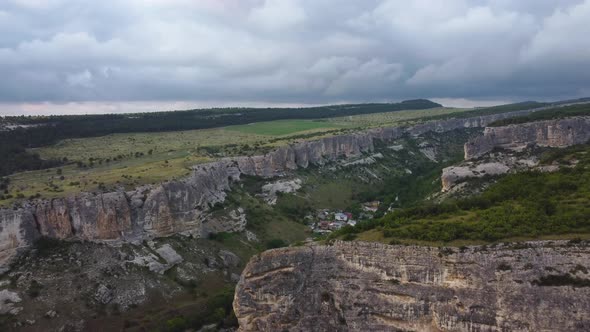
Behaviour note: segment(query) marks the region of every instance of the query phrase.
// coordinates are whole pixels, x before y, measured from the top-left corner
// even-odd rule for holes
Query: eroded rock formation
[[[457,249],[408,246],[392,246],[374,243],[350,242],[337,242],[331,246],[316,246],[287,248],[268,251],[251,259],[243,272],[236,290],[234,309],[240,325],[240,331],[577,331],[590,330],[590,275],[587,268],[590,262],[590,247],[588,243],[575,245],[564,242],[538,242],[512,246],[482,247],[471,247],[461,250]]]
[[[197,237],[213,232],[242,230],[244,224],[234,225],[226,222],[220,225],[204,224],[211,206],[224,201],[231,182],[239,180],[241,175],[249,175],[267,178],[280,176],[299,167],[306,168],[311,164],[318,165],[344,157],[356,156],[374,149],[374,140],[389,141],[399,138],[404,134],[419,135],[429,131],[443,132],[461,128],[482,127],[491,122],[532,112],[529,110],[470,118],[433,121],[409,127],[378,128],[351,134],[323,138],[318,140],[302,142],[279,148],[265,155],[229,158],[218,161],[194,166],[191,175],[184,179],[166,182],[158,185],[140,187],[132,191],[120,191],[104,193],[82,193],[71,197],[28,202],[16,209],[0,209],[0,270],[21,249],[28,247],[40,236],[62,239],[77,239],[93,241],[134,241],[179,233],[190,233]]]
[[[465,144],[465,159],[471,159],[480,157],[498,147],[507,149],[518,150],[522,149],[530,145],[534,145],[550,147],[565,147],[573,145],[586,143],[590,138],[590,117],[574,117],[565,119],[542,121],[498,127],[486,127],[483,135],[471,140]]]

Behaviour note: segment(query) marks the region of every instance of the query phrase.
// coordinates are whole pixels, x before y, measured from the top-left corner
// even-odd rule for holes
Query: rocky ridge
[[[234,309],[242,331],[580,331],[590,329],[590,275],[587,268],[590,258],[590,245],[586,243],[560,242],[535,242],[489,247],[471,247],[459,249],[412,246],[394,246],[375,243],[351,242],[337,242],[333,245],[284,248],[265,252],[251,260],[244,270],[236,290]]]
[[[82,193],[71,197],[48,200],[29,201],[20,207],[12,209],[0,209],[0,271],[6,268],[8,262],[20,251],[27,248],[40,236],[59,239],[73,239],[103,242],[133,242],[180,233],[200,237],[212,232],[243,230],[244,222],[240,219],[237,226],[229,222],[219,225],[207,222],[210,208],[217,203],[223,202],[232,182],[239,181],[241,174],[266,178],[276,177],[299,168],[305,168],[311,165],[319,165],[345,157],[356,156],[374,149],[374,140],[390,141],[407,134],[418,136],[429,131],[443,132],[461,128],[471,128],[482,127],[494,121],[529,113],[536,110],[526,110],[507,113],[469,118],[432,121],[409,127],[378,128],[351,134],[323,138],[315,141],[307,141],[278,148],[268,154],[248,157],[227,158],[214,162],[194,166],[191,175],[184,179],[171,181],[151,186],[143,186],[131,191],[121,191],[102,193]]]
[[[590,138],[590,117],[574,117],[556,120],[541,121],[497,127],[486,127],[483,135],[471,140],[465,144],[465,159],[472,159],[480,157],[491,151],[496,147],[514,150],[521,150],[530,145],[534,145],[546,147],[565,147],[573,145],[586,143]]]
[[[457,184],[469,178],[477,178],[533,169],[541,171],[556,171],[559,166],[552,165],[540,166],[537,156],[516,156],[520,153],[524,152],[527,148],[537,146],[562,148],[574,145],[587,143],[590,139],[590,117],[573,117],[557,120],[541,121],[498,127],[486,127],[482,135],[470,140],[464,145],[465,157],[466,161],[459,165],[451,166],[443,169],[441,179],[443,192],[449,192]],[[505,151],[495,153],[491,153],[495,148],[500,148]]]

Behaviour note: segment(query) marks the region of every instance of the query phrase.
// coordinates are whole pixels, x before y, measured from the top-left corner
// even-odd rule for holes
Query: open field
[[[318,131],[325,131],[326,129],[339,128],[344,127],[340,125],[327,120],[300,120],[296,119],[294,120],[284,120],[265,122],[261,122],[244,125],[232,126],[226,128],[230,131],[234,131],[258,135],[279,136],[288,135],[301,132]]]
[[[151,149],[153,154],[164,153],[181,150],[188,151],[195,151],[202,147],[221,146],[232,144],[253,144],[257,142],[265,142],[269,137],[252,133],[243,133],[238,131],[222,129],[207,129],[203,130],[197,130],[170,132],[137,133],[115,134],[100,137],[73,139],[66,139],[54,145],[32,150],[45,159],[55,158],[60,159],[65,157],[72,161],[87,161],[91,158],[98,159],[113,159],[121,155],[125,157],[136,152],[147,155]]]
[[[135,133],[115,134],[99,137],[76,139],[66,139],[54,145],[31,150],[45,159],[66,159],[73,163],[63,167],[44,170],[17,173],[10,176],[9,198],[0,201],[0,205],[9,205],[19,198],[28,198],[34,196],[46,198],[63,197],[79,192],[112,189],[117,186],[122,186],[128,189],[144,184],[157,183],[186,175],[194,164],[211,161],[226,156],[259,154],[278,146],[288,144],[296,140],[310,139],[373,127],[398,125],[419,121],[420,118],[443,114],[450,114],[465,111],[461,109],[436,108],[426,110],[404,111],[359,115],[317,120],[282,120],[210,129],[169,132]]]
[[[357,129],[382,126],[397,125],[410,121],[416,121],[423,117],[461,112],[465,109],[443,108],[435,108],[426,110],[404,111],[340,117],[318,120],[281,120],[233,126],[223,128],[169,132],[133,133],[115,134],[99,137],[75,139],[67,139],[51,146],[30,150],[39,154],[43,159],[61,159],[65,157],[72,161],[81,161],[86,162],[91,158],[99,160],[113,159],[119,156],[124,158],[130,154],[142,153],[146,156],[151,149],[153,154],[178,150],[193,151],[208,147],[232,147],[239,144],[260,145],[279,145],[291,142],[290,135],[313,134],[321,135],[331,130],[340,129]],[[270,139],[277,144],[268,144]]]
[[[435,108],[424,110],[400,111],[396,112],[376,113],[363,115],[355,115],[325,119],[330,123],[342,127],[359,127],[363,128],[389,126],[408,124],[418,121],[422,118],[427,118],[437,116],[451,115],[457,113],[462,113],[470,110],[469,109],[451,108]]]

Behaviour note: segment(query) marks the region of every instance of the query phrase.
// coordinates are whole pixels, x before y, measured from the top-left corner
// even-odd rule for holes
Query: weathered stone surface
[[[233,267],[233,268],[237,267],[240,263],[240,258],[236,255],[230,251],[224,250],[220,250],[219,255],[225,267]]]
[[[490,176],[504,174],[510,172],[510,167],[502,163],[494,162],[486,163],[469,166],[451,166],[443,169],[441,178],[442,184],[442,191],[447,191],[459,181],[462,181],[468,178],[482,177],[488,175]]]
[[[15,315],[19,313],[23,309],[17,306],[22,300],[18,294],[5,289],[0,291],[0,315],[10,314]]]
[[[269,183],[262,186],[262,195],[266,203],[272,205],[276,204],[278,193],[291,193],[295,192],[300,189],[302,184],[302,180],[297,178],[290,180],[280,180]]]
[[[251,260],[245,269],[237,286],[234,307],[242,331],[581,331],[590,329],[590,287],[556,286],[538,286],[539,279],[549,275],[569,275],[590,282],[590,274],[579,271],[590,264],[590,248],[587,243],[575,246],[565,243],[538,242],[519,247],[499,246],[491,248],[471,247],[461,251],[456,248],[451,251],[438,248],[409,246],[392,246],[374,243],[350,242],[337,242],[332,246],[319,246],[288,248],[267,251]]]
[[[12,210],[6,209],[0,209],[0,273],[5,272],[8,267],[8,263],[17,255],[19,251],[25,249],[39,237],[39,234],[35,220],[35,217],[31,210],[25,209]]]
[[[210,207],[224,201],[232,181],[238,181],[242,174],[269,178],[282,175],[291,170],[312,164],[319,165],[345,157],[359,156],[374,149],[373,140],[387,141],[397,139],[406,133],[417,135],[430,131],[447,131],[460,128],[484,126],[490,122],[532,112],[528,110],[466,119],[453,119],[429,122],[410,127],[377,128],[358,133],[328,137],[313,141],[306,141],[279,148],[267,154],[258,156],[229,158],[218,161],[194,166],[191,175],[184,179],[171,181],[151,186],[143,186],[129,192],[83,193],[66,198],[29,202],[20,210],[0,209],[0,270],[5,267],[18,249],[30,246],[39,235],[61,239],[78,239],[92,241],[136,241],[148,238],[167,236],[178,233],[206,236],[209,232],[242,231],[245,225],[243,218],[210,219]]]
[[[534,145],[550,147],[565,147],[573,145],[586,143],[590,138],[590,117],[573,117],[564,119],[534,122],[498,127],[491,127],[485,128],[483,136],[480,136],[470,141],[465,144],[465,159],[470,159],[477,158],[491,151],[496,147],[515,150],[520,150],[530,145]]]
[[[167,264],[172,265],[179,263],[183,261],[183,258],[168,244],[166,244],[155,250],[161,258],[162,257],[165,260]]]

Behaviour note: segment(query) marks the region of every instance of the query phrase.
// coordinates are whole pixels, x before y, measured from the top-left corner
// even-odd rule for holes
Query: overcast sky
[[[414,98],[430,98],[451,105],[491,104],[505,101],[542,100],[590,96],[590,0],[403,0],[101,0],[0,0],[0,114],[80,113],[162,110],[209,106],[246,105],[310,105],[340,102],[395,101]]]

